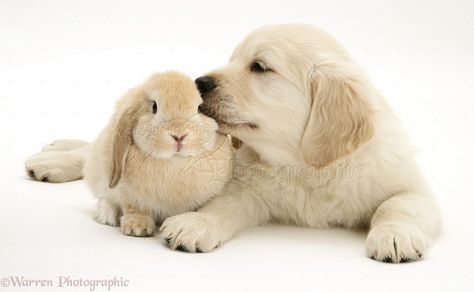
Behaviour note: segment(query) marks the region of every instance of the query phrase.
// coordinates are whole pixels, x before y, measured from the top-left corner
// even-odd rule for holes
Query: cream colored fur
[[[395,263],[418,260],[440,228],[440,218],[437,204],[416,165],[414,152],[394,113],[360,68],[334,39],[322,31],[307,25],[276,25],[263,27],[253,32],[237,47],[228,65],[209,73],[217,81],[217,87],[204,98],[203,110],[219,122],[221,131],[232,134],[244,142],[237,155],[232,179],[226,186],[222,193],[197,211],[170,217],[161,225],[162,235],[173,248],[180,246],[191,252],[198,250],[209,251],[230,239],[234,234],[245,229],[270,222],[276,222],[321,228],[332,227],[369,228],[366,246],[367,255],[377,260]],[[256,62],[268,71],[259,73],[252,70]]]
[[[36,154],[26,163],[26,167],[39,179],[45,176],[50,180],[53,170],[46,174],[41,171],[57,165],[55,181],[65,181],[79,178],[83,170],[71,169],[70,165],[75,164],[84,168],[84,177],[94,195],[98,199],[96,221],[113,226],[120,225],[123,234],[137,236],[147,236],[153,233],[156,222],[160,224],[167,217],[196,209],[221,191],[230,175],[233,152],[230,141],[226,136],[216,134],[217,124],[211,119],[197,112],[198,106],[202,101],[192,80],[180,73],[169,72],[154,75],[142,85],[129,91],[117,104],[116,112],[107,126],[92,145],[71,141],[57,141],[48,147],[55,150]],[[181,136],[186,135],[179,150],[172,135]],[[153,113],[153,100],[157,105],[157,112]],[[68,154],[72,147],[75,154]],[[75,176],[68,173],[75,172]]]

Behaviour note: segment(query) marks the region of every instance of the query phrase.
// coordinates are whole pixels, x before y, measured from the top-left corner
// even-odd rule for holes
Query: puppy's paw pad
[[[207,252],[216,248],[224,239],[222,235],[221,227],[217,219],[209,215],[196,212],[191,212],[167,218],[160,229],[161,235],[166,241],[169,247],[176,250],[191,252]]]
[[[387,223],[375,227],[369,232],[366,243],[366,252],[369,257],[375,260],[388,263],[405,263],[418,260],[422,257],[422,253],[421,253],[426,245],[426,239],[422,232],[415,227],[405,224]]]
[[[135,214],[126,214],[121,217],[120,224],[122,233],[126,235],[140,237],[144,237],[151,236],[153,233],[155,228],[155,224],[154,220],[150,217],[145,215]]]

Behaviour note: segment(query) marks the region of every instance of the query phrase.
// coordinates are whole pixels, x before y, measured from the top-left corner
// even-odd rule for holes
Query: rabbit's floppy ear
[[[371,90],[364,77],[356,71],[340,72],[327,72],[316,69],[312,72],[311,81],[311,87],[312,103],[309,118],[302,139],[302,149],[304,158],[307,163],[318,168],[324,167],[341,157],[349,154],[372,137],[374,130],[372,111],[368,98]]]
[[[136,106],[123,111],[118,120],[114,129],[112,143],[112,155],[111,168],[109,180],[109,187],[114,188],[119,182],[121,178],[125,165],[128,153],[131,146],[133,142],[133,131],[138,120],[139,114],[139,108],[140,107]]]

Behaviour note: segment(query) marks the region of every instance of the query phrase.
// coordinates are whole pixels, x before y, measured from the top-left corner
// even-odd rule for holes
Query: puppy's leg
[[[388,199],[379,206],[372,219],[370,231],[366,243],[366,251],[368,256],[379,261],[399,263],[412,261],[420,259],[425,249],[438,231],[440,224],[440,217],[437,205],[433,197],[417,193],[411,193],[409,192],[396,195]]]
[[[104,198],[97,200],[97,209],[95,217],[95,219],[98,223],[113,226],[118,226],[121,214],[121,208],[109,200]]]
[[[131,206],[127,204],[127,206],[123,208],[123,215],[120,220],[120,224],[122,233],[126,235],[140,237],[145,237],[150,236],[153,234],[155,227],[155,223],[152,217],[144,212],[142,212]]]
[[[224,195],[216,197],[196,212],[191,212],[171,217],[165,220],[161,228],[162,236],[167,242],[170,248],[191,252],[205,252],[210,251],[229,239],[235,234],[240,231],[267,222],[270,217],[268,208],[264,202],[249,189],[247,187],[234,182],[230,182],[223,191]]]
[[[42,152],[53,151],[69,151],[75,149],[84,147],[88,145],[90,143],[81,140],[63,139],[59,139],[61,140],[56,140],[53,142],[43,147]]]
[[[47,151],[38,153],[30,157],[25,164],[25,168],[30,177],[38,181],[51,182],[57,183],[77,180],[83,178],[83,167],[90,148],[87,144],[86,146],[67,151]]]

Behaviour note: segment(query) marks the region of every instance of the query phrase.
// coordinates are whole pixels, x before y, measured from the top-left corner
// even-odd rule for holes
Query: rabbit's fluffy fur
[[[89,146],[78,142],[63,140],[55,142],[27,162],[27,168],[35,169],[37,176],[40,168],[34,161],[44,161],[45,155],[70,155],[71,165],[75,163],[81,166],[81,157],[85,155],[84,177],[94,195],[98,199],[96,219],[99,223],[115,226],[120,224],[123,234],[137,236],[147,236],[153,233],[155,226],[167,217],[188,211],[193,211],[220,192],[230,175],[233,152],[231,143],[227,137],[216,133],[217,127],[215,121],[199,113],[198,108],[202,100],[193,81],[181,73],[168,72],[154,75],[142,85],[132,89],[117,102],[115,113],[108,124],[93,144]],[[51,172],[42,175],[42,180],[50,180],[55,176]],[[181,138],[179,147],[176,138]]]

